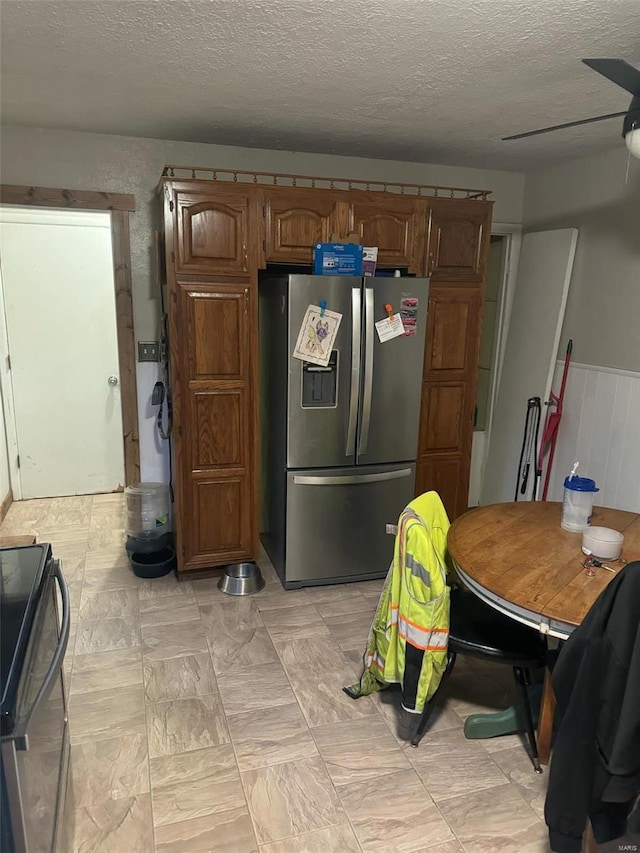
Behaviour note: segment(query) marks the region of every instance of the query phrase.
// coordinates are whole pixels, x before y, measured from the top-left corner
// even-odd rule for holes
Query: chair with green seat
[[[542,772],[538,756],[536,738],[528,687],[531,682],[531,670],[545,666],[546,642],[537,631],[505,616],[479,599],[475,594],[464,589],[451,589],[450,628],[448,647],[448,663],[437,690],[425,707],[411,742],[412,747],[417,747],[425,732],[439,694],[452,671],[459,654],[512,667],[524,714],[525,730],[529,743],[532,763],[537,774]]]

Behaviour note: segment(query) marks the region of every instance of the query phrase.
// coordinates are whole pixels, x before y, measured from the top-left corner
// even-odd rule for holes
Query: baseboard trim
[[[13,501],[13,494],[11,488],[0,504],[0,525],[5,517]]]

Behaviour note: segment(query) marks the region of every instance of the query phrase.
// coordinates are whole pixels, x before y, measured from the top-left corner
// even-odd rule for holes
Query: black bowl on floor
[[[167,532],[157,537],[140,537],[127,535],[125,546],[128,553],[149,554],[164,550],[172,544],[172,536],[171,532]]]
[[[145,554],[129,552],[129,558],[131,567],[135,575],[145,579],[162,577],[176,568],[176,558],[174,549],[171,547],[167,547],[162,550],[157,552]]]

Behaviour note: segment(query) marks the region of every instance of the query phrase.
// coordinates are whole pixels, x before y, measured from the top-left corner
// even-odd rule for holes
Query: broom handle
[[[558,405],[558,410],[561,414],[568,373],[568,371],[571,358],[573,343],[572,338],[568,342],[567,348],[565,356],[565,361],[561,383]]]
[[[562,415],[563,402],[567,379],[569,366],[571,358],[573,343],[571,338],[568,343],[567,347],[559,397],[556,411],[558,415]],[[559,423],[555,431],[552,439],[546,471],[543,491],[541,500],[546,501],[550,482],[550,476],[554,458],[559,428]]]

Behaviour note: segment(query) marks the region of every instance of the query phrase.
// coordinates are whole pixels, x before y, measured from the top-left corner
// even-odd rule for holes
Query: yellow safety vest
[[[437,688],[447,663],[447,650],[449,631],[449,588],[447,584],[447,534],[450,524],[440,497],[436,492],[428,492],[413,500],[400,515],[395,543],[394,558],[387,577],[370,632],[366,654],[364,672],[359,682],[345,688],[346,692],[355,698],[375,692],[395,683],[402,685],[402,705],[408,712],[420,713]]]

